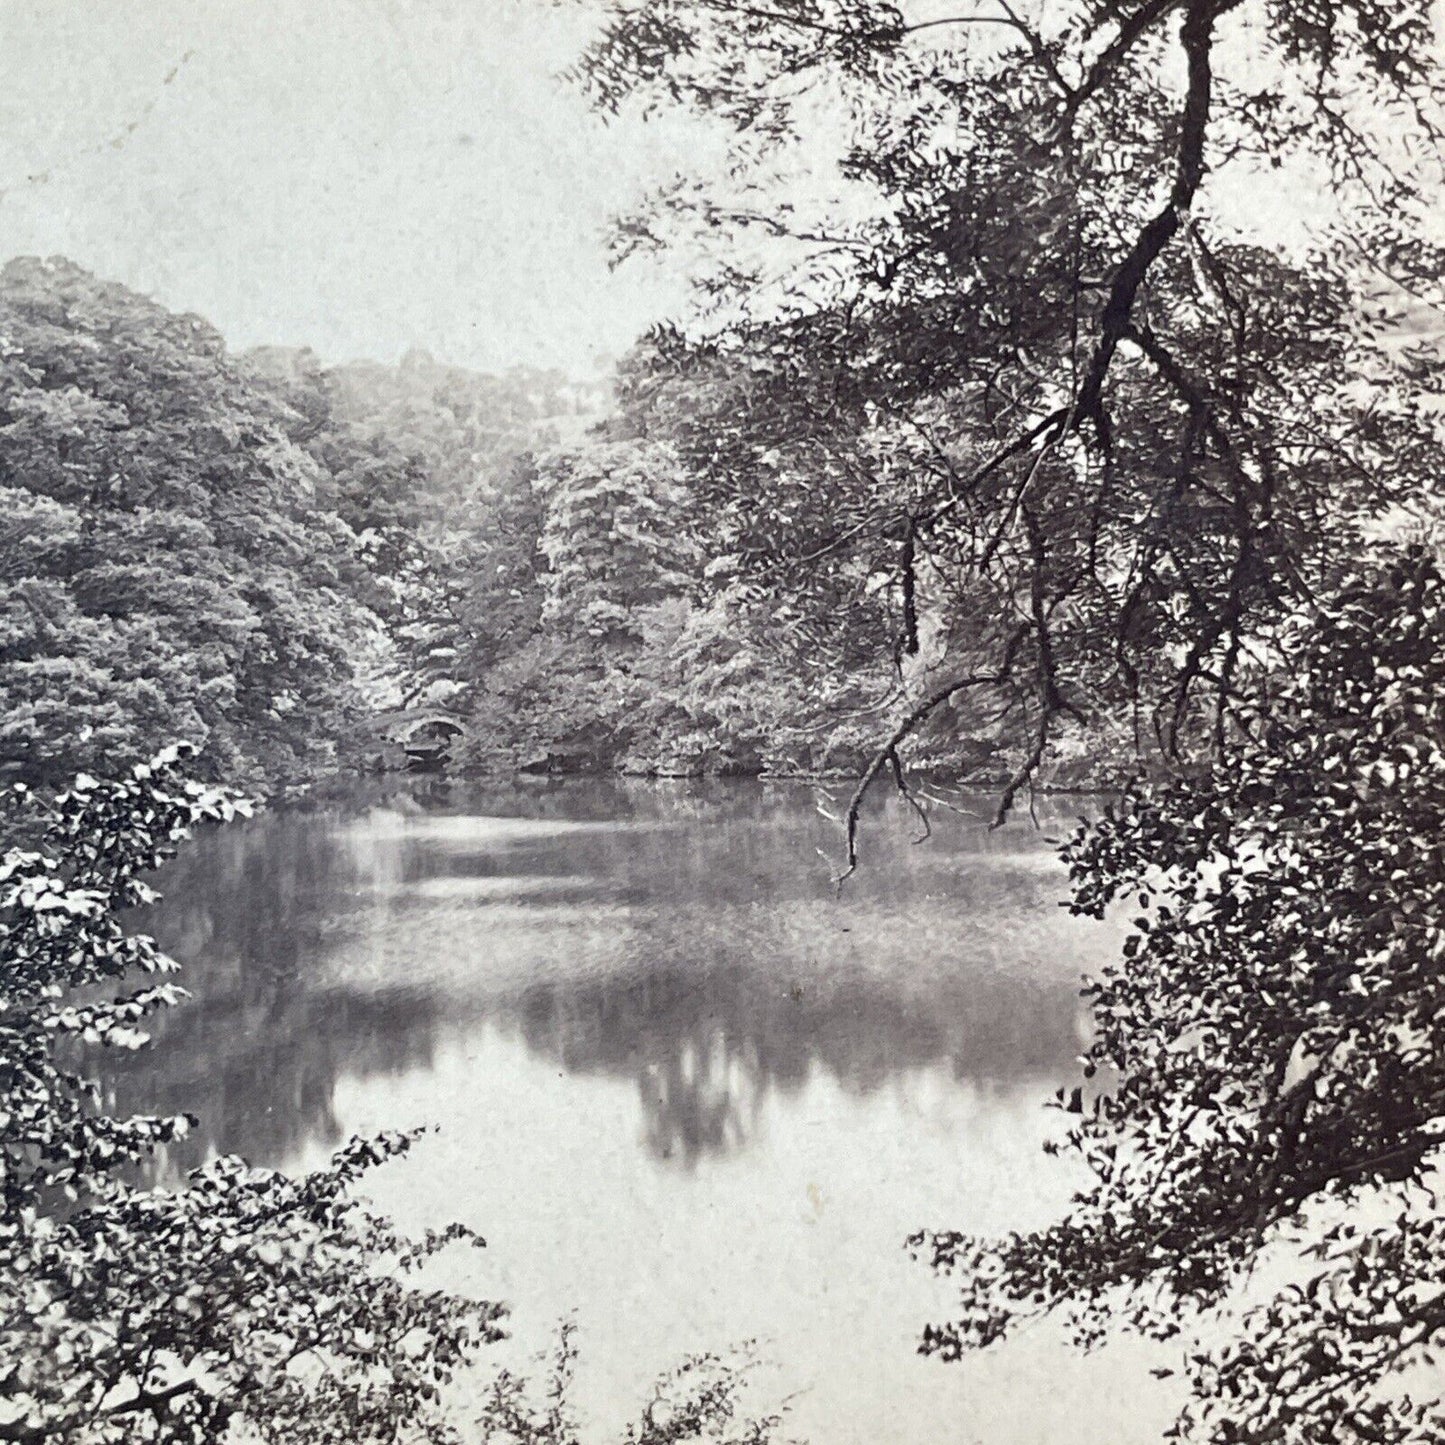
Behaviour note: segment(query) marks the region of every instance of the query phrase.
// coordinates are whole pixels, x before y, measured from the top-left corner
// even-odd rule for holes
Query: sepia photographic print
[[[0,1445],[1445,1445],[1445,9],[1427,0],[0,0]]]

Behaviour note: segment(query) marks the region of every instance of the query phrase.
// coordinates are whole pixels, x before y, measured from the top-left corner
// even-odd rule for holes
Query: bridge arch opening
[[[414,721],[400,734],[399,741],[412,767],[423,769],[443,766],[449,759],[453,745],[466,732],[463,724],[453,717],[424,717]]]

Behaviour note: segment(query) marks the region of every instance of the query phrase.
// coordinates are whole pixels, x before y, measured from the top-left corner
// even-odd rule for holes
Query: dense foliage
[[[873,663],[881,627],[860,615],[831,629],[864,638],[842,670],[818,654],[816,627],[740,577],[686,459],[667,436],[652,441],[638,418],[594,429],[608,402],[603,391],[548,373],[473,374],[414,353],[397,365],[322,366],[311,353],[271,348],[231,356],[211,328],[62,262],[15,261],[0,275],[0,333],[7,347],[0,407],[0,468],[8,506],[0,530],[0,768],[33,783],[140,759],[175,736],[194,744],[210,777],[269,787],[376,760],[396,765],[408,715],[439,710],[466,730],[455,760],[478,766],[686,771],[847,766],[863,755],[870,705],[888,689],[887,669]]]
[[[0,490],[0,767],[55,782],[79,766],[101,769],[109,759],[138,760],[173,737],[202,745],[213,777],[294,776],[332,760],[358,709],[351,661],[374,626],[352,594],[353,541],[322,501],[323,477],[288,432],[290,417],[226,353],[218,334],[195,317],[174,315],[119,286],[103,284],[67,262],[12,262],[0,276]]]
[[[385,679],[395,688],[393,700],[409,705],[433,691],[457,707],[468,683],[527,636],[539,600],[533,577],[538,541],[531,452],[580,434],[601,404],[596,390],[569,384],[559,374],[519,369],[499,378],[445,366],[422,353],[411,353],[396,367],[362,363],[324,369],[312,354],[267,348],[250,354],[247,362],[270,381],[283,403],[303,420],[297,437],[328,479],[328,501],[355,537],[364,575],[365,599],[386,632]]]
[[[623,380],[627,418],[647,436],[677,446],[712,534],[746,579],[799,613],[831,671],[857,668],[838,618],[867,608],[888,628],[899,681],[876,736],[912,746],[940,722],[989,741],[1014,778],[1005,804],[1061,749],[1175,760],[1194,747],[1228,746],[1234,696],[1250,688],[1251,637],[1320,586],[1333,559],[1386,514],[1432,497],[1440,454],[1427,401],[1439,364],[1397,327],[1403,301],[1437,294],[1437,252],[1409,228],[1428,204],[1354,129],[1354,110],[1377,102],[1406,130],[1433,135],[1423,7],[1335,6],[1308,20],[1291,7],[1209,1],[1051,7],[1038,29],[1009,6],[918,20],[888,4],[617,6],[580,72],[599,104],[684,103],[736,130],[733,179],[671,189],[630,225],[630,241],[657,245],[690,223],[720,254],[702,284],[714,311],[680,333],[661,332]],[[1290,156],[1340,174],[1340,238],[1308,255],[1287,253],[1228,217],[1231,184],[1259,187],[1258,162]],[[805,206],[788,182],[836,153],[832,198]],[[1261,69],[1281,78],[1280,95],[1251,88]],[[776,248],[749,272],[760,234]]]
[[[853,665],[838,618],[855,608],[887,626],[895,678],[847,819],[846,872],[857,863],[860,804],[880,779],[908,792],[907,769],[945,728],[1009,762],[1000,816],[1062,751],[1114,758],[1149,779],[1070,846],[1078,909],[1091,913],[1136,894],[1145,910],[1126,957],[1092,988],[1100,1032],[1085,1069],[1107,1088],[1063,1093],[1081,1125],[1059,1146],[1096,1177],[1055,1229],[1005,1241],[933,1236],[932,1260],[960,1281],[961,1317],[924,1342],[948,1358],[1006,1335],[1022,1317],[1062,1309],[1093,1344],[1115,1314],[1167,1340],[1281,1247],[1298,1278],[1270,1299],[1262,1278],[1233,1342],[1188,1355],[1195,1394],[1179,1425],[1192,1439],[1308,1442],[1445,1440],[1429,1363],[1440,1334],[1445,1238],[1429,1187],[1439,1160],[1440,685],[1439,573],[1431,552],[1402,545],[1438,528],[1440,355],[1419,312],[1441,307],[1444,264],[1431,227],[1442,81],[1430,4],[1130,0],[944,9],[827,1],[614,4],[577,73],[601,109],[682,105],[732,133],[731,166],[666,190],[623,227],[622,246],[666,245],[683,233],[713,249],[695,319],[654,339],[623,380],[628,424],[675,449],[740,582],[798,616],[835,672]],[[1285,247],[1256,221],[1272,167],[1317,189],[1331,215],[1310,246]]]
[[[963,1315],[928,1332],[927,1348],[949,1356],[1005,1335],[1027,1317],[1063,1305],[1085,1343],[1098,1338],[1111,1314],[1165,1340],[1177,1334],[1194,1304],[1216,1304],[1244,1282],[1257,1254],[1292,1243],[1317,1261],[1296,1284],[1248,1313],[1241,1338],[1188,1357],[1197,1402],[1184,1424],[1207,1440],[1439,1440],[1444,1424],[1430,1344],[1445,1323],[1445,1258],[1435,1179],[1445,1111],[1445,855],[1445,579],[1434,559],[1415,551],[1342,578],[1335,600],[1279,644],[1291,663],[1257,721],[1260,742],[1231,766],[1132,791],[1068,844],[1077,911],[1098,915],[1115,902],[1139,907],[1122,959],[1088,988],[1098,1026],[1085,1072],[1119,1078],[1118,1087],[1086,1101],[1079,1092],[1060,1102],[1081,1116],[1066,1142],[1096,1177],[1061,1225],[1004,1244],[941,1233],[926,1241],[933,1263],[961,1281]],[[1406,1372],[1404,1391],[1380,1394],[1380,1375]]]
[[[350,1143],[324,1170],[296,1179],[223,1157],[193,1172],[181,1190],[156,1190],[140,1184],[144,1166],[195,1123],[187,1117],[112,1117],[84,1061],[86,1048],[133,1049],[146,1045],[145,1020],[185,997],[169,976],[177,969],[149,937],[125,930],[123,912],[156,896],[142,880],[197,824],[231,816],[242,807],[223,793],[184,778],[174,749],[119,782],[101,783],[85,775],[47,803],[21,790],[6,799],[33,846],[8,851],[0,868],[0,1046],[0,1439],[21,1442],[214,1441],[235,1421],[264,1441],[375,1441],[456,1439],[441,1408],[441,1387],[478,1344],[496,1338],[500,1308],[422,1287],[409,1278],[437,1249],[474,1238],[456,1227],[413,1242],[365,1207],[352,1190],[366,1170],[409,1147],[403,1135]]]
[[[796,628],[797,615],[765,594],[741,584],[713,529],[700,514],[689,475],[672,444],[616,433],[617,426],[582,445],[541,458],[531,487],[536,503],[536,559],[530,579],[538,603],[523,644],[479,672],[471,696],[471,738],[464,757],[492,766],[591,768],[615,766],[642,772],[801,770],[855,765],[868,732],[853,714],[870,691],[888,688],[869,656],[859,651],[857,672],[828,669]]]
[[[750,1351],[740,1351],[730,1358],[713,1355],[692,1356],[656,1381],[637,1418],[628,1425],[618,1445],[703,1445],[785,1445],[777,1433],[783,1424],[782,1415],[750,1416],[739,1407],[754,1361]],[[475,1426],[482,1445],[574,1445],[586,1435],[571,1401],[578,1350],[574,1323],[569,1319],[562,1324],[554,1353],[538,1362],[546,1369],[542,1384],[510,1370],[501,1370],[493,1379]]]

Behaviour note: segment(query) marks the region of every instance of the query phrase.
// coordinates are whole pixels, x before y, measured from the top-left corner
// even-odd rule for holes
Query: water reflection
[[[1039,1148],[1056,1121],[1039,1103],[1071,1071],[1083,1029],[1077,977],[1117,941],[1057,907],[1062,877],[1041,837],[1022,825],[993,834],[964,818],[943,817],[929,846],[911,847],[909,820],[888,807],[868,827],[866,867],[836,899],[819,849],[835,854],[838,834],[805,788],[751,785],[666,787],[603,782],[358,793],[206,837],[161,880],[169,899],[149,922],[183,961],[196,1000],[166,1017],[158,1047],[116,1062],[123,1105],[196,1111],[203,1127],[165,1167],[174,1172],[215,1150],[306,1168],[346,1135],[431,1122],[441,1127],[368,1183],[380,1206],[413,1230],[457,1219],[482,1231],[491,1247],[443,1257],[446,1284],[514,1303],[515,1364],[547,1343],[559,1315],[576,1310],[583,1328],[582,1407],[615,1437],[637,1404],[640,1384],[693,1352],[759,1339],[774,1374],[765,1408],[792,1397],[794,1434],[822,1445],[880,1445],[938,1439],[1046,1445],[1077,1439],[1080,1420],[1119,1445],[1157,1441],[1169,1414],[1146,1357],[1127,1349],[1107,1365],[1074,1360],[1043,1332],[953,1369],[916,1358],[918,1329],[948,1311],[947,1291],[903,1257],[902,1237],[922,1225],[995,1232],[1040,1225],[1056,1215],[1076,1182]]]
[[[659,789],[606,782],[495,790],[463,789],[271,816],[205,839],[163,879],[169,899],[148,923],[188,969],[195,1002],[164,1020],[162,1046],[136,1059],[117,1083],[126,1103],[198,1112],[203,1126],[171,1164],[179,1169],[216,1150],[276,1163],[341,1135],[333,1103],[338,1079],[428,1070],[438,1048],[494,1030],[570,1073],[633,1080],[649,1152],[681,1166],[749,1146],[765,1098],[795,1094],[819,1070],[860,1096],[907,1072],[941,1064],[954,1080],[986,1089],[1066,1074],[1085,1025],[1076,995],[1082,933],[1055,905],[1060,883],[1041,838],[1021,827],[996,834],[951,819],[926,848],[911,848],[901,819],[880,815],[869,835],[872,863],[837,899],[818,851],[837,847],[835,830],[803,788],[746,786]]]

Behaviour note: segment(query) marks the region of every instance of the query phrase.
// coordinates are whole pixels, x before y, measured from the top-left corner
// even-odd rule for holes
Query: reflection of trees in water
[[[702,1155],[732,1152],[748,1143],[761,1101],[756,1070],[749,1068],[749,1048],[736,1049],[720,1031],[703,1048],[690,1041],[665,1059],[648,1063],[638,1080],[646,1125],[646,1145],[656,1157],[666,1160],[677,1158],[690,1166]]]
[[[816,856],[835,836],[804,794],[769,799],[731,828],[726,817],[678,830],[581,833],[568,843],[567,861],[581,873],[608,880],[608,897],[622,908],[627,937],[620,966],[589,958],[585,935],[556,940],[553,947],[570,949],[574,968],[556,969],[491,1006],[492,1015],[516,1024],[528,1047],[568,1070],[637,1078],[649,1145],[659,1156],[686,1161],[746,1144],[765,1098],[796,1091],[819,1069],[856,1094],[869,1095],[903,1072],[941,1067],[958,1080],[989,1086],[1068,1075],[1088,1023],[1077,993],[1084,945],[1103,946],[1056,906],[1061,881],[1035,837],[944,828],[930,849],[913,849],[896,832],[878,844],[876,864],[837,902]]]
[[[344,886],[336,847],[326,830],[297,825],[295,820],[267,819],[251,831],[235,828],[211,836],[165,874],[166,903],[142,927],[154,927],[170,952],[187,965],[182,980],[194,997],[156,1020],[154,1047],[139,1054],[106,1057],[107,1075],[121,1108],[197,1115],[200,1128],[167,1155],[166,1170],[180,1172],[217,1153],[238,1152],[260,1163],[291,1158],[310,1142],[341,1143],[333,1099],[338,1078],[400,1073],[430,1064],[439,1004],[428,992],[397,987],[379,991],[317,986],[315,964],[354,898]]]
[[[168,1153],[167,1171],[183,1172],[217,1153],[239,1153],[256,1162],[275,1162],[295,1157],[308,1143],[342,1143],[342,1130],[333,1110],[337,1079],[403,1073],[430,1065],[437,1026],[437,1003],[428,996],[397,992],[375,995],[334,990],[312,994],[282,982],[269,993],[249,986],[239,994],[208,991],[169,1022],[153,1056],[124,1056],[113,1061],[112,1074],[120,1107],[167,1113],[191,1112],[201,1120],[198,1130]]]
[[[987,972],[941,980],[910,991],[906,980],[864,975],[829,981],[822,987],[775,981],[767,972],[737,962],[706,968],[660,962],[629,976],[531,985],[514,1001],[499,1000],[495,1013],[517,1025],[529,1048],[575,1073],[598,1073],[637,1078],[649,1146],[658,1156],[690,1163],[702,1155],[729,1151],[746,1145],[765,1097],[798,1091],[817,1068],[855,1094],[869,1095],[903,1072],[943,1065],[955,1079],[986,1086],[1067,1074],[1085,1024],[1074,988]]]
[[[515,1024],[532,1053],[555,1059],[572,1074],[603,1073],[636,1078],[645,1118],[647,1147],[658,1157],[692,1163],[702,1154],[727,1152],[747,1144],[766,1080],[781,1077],[762,1060],[743,1020],[729,1013],[726,1000],[715,997],[711,979],[699,979],[691,970],[662,967],[585,984],[556,983],[530,986],[518,998],[497,1000],[496,1013],[503,1025]],[[795,1050],[791,1056],[799,1083],[806,1069],[806,1050]]]
[[[313,1141],[336,1141],[336,1081],[427,1068],[440,1036],[463,1036],[492,1021],[568,1071],[636,1080],[651,1152],[683,1163],[746,1146],[766,1098],[798,1091],[816,1069],[861,1095],[912,1069],[937,1068],[984,1085],[1066,1073],[1078,1047],[1077,930],[1055,906],[1058,881],[1020,853],[1020,837],[945,830],[929,849],[909,849],[904,832],[879,830],[876,863],[837,903],[815,852],[836,840],[804,790],[715,787],[702,794],[609,782],[598,787],[516,785],[488,804],[465,789],[461,804],[497,815],[625,821],[572,831],[498,831],[433,799],[390,797],[369,814],[348,807],[274,816],[210,838],[168,873],[158,933],[185,963],[196,1000],[167,1018],[156,1051],[117,1063],[113,1074],[124,1105],[200,1113],[203,1127],[179,1164],[216,1149],[278,1162]],[[541,878],[562,887],[528,891]]]

